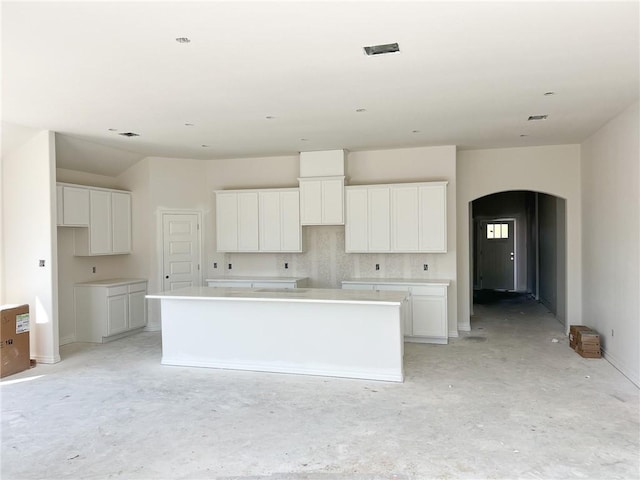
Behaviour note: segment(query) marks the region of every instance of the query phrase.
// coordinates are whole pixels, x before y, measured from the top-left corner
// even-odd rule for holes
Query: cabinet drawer
[[[446,286],[438,285],[427,286],[425,285],[413,285],[409,287],[411,292],[413,295],[434,296],[442,297],[446,296]]]
[[[126,285],[123,285],[119,286],[115,286],[107,288],[107,296],[109,297],[118,295],[127,294],[128,292],[128,286]]]
[[[146,291],[147,286],[145,282],[142,282],[138,283],[132,284],[128,286],[128,291],[129,293]]]

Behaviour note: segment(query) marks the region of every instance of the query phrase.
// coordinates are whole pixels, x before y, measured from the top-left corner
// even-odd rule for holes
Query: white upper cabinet
[[[345,233],[345,252],[365,252],[369,251],[368,216],[368,189],[360,187],[346,187],[346,210]]]
[[[259,191],[259,223],[260,251],[279,252],[285,251],[292,252],[301,251],[301,234],[299,208],[299,189],[281,190],[270,190]]]
[[[217,252],[300,252],[302,248],[299,205],[299,189],[276,189],[221,191],[216,192],[216,226]]]
[[[89,212],[89,190],[86,188],[58,185],[57,187],[58,199],[58,225],[65,226],[88,226],[90,217]]]
[[[106,189],[99,189],[94,187],[70,186],[64,184],[56,187],[63,190],[58,196],[58,201],[63,204],[58,206],[58,212],[62,211],[63,222],[60,226],[73,226],[79,228],[74,228],[74,256],[87,256],[125,254],[131,253],[131,196],[130,192]]]
[[[439,252],[443,253],[447,251],[447,215],[446,192],[446,182],[440,182],[427,185],[421,185],[419,188],[419,238],[420,250],[427,252]]]
[[[300,213],[302,225],[344,225],[344,176],[331,176],[329,177],[319,177],[299,178],[300,192]]]
[[[419,245],[419,222],[416,220],[419,218],[418,187],[412,186],[405,187],[401,186],[397,186],[391,190],[392,226],[391,224],[392,242],[392,249],[395,251],[418,252],[420,250]]]
[[[250,252],[258,251],[259,247],[258,226],[259,217],[258,210],[258,193],[253,191],[249,192],[227,191],[229,192],[216,192],[216,234],[218,251],[235,252],[243,251]]]
[[[111,192],[92,190],[90,192],[90,210],[91,222],[89,226],[89,255],[102,255],[112,253],[112,235],[113,229],[111,211],[112,211],[111,198]],[[83,247],[80,254],[84,254]],[[78,248],[75,252],[78,253]]]
[[[259,215],[258,194],[254,192],[238,193],[238,251],[243,251],[250,252],[259,250]]]
[[[238,202],[237,193],[233,192],[216,192],[216,243],[218,251],[236,251],[238,247]]]
[[[131,252],[131,195],[127,193],[111,192],[111,199],[112,229],[112,251],[114,254]]]
[[[446,182],[423,182],[425,183],[352,186],[346,187],[346,218],[345,251],[350,252],[408,253],[417,252],[446,252]]]
[[[346,204],[347,216],[345,226],[345,252],[390,252],[390,191],[389,186],[382,186],[354,186],[346,187]]]

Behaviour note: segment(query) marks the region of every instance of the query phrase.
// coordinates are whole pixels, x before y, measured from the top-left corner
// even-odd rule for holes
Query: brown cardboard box
[[[600,345],[600,336],[596,331],[592,330],[582,330],[577,332],[577,343],[582,345],[587,344],[593,344]]]
[[[2,305],[0,312],[0,377],[4,377],[30,368],[29,331],[29,305]]]
[[[591,329],[587,326],[581,325],[571,325],[569,334],[570,346],[571,348],[575,349],[578,342],[577,339],[577,335],[579,331],[585,330],[589,330]]]
[[[578,347],[576,350],[576,352],[585,358],[601,358],[601,352],[599,348],[598,349],[593,351],[591,350],[583,350],[582,348]]]

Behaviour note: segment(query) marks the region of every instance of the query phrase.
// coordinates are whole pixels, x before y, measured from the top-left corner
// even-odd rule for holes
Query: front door
[[[484,289],[507,290],[516,290],[515,273],[515,220],[511,219],[484,220],[480,224],[479,236],[480,274],[480,287]]]
[[[175,214],[163,213],[163,291],[169,291],[190,286],[197,286],[201,285],[200,274],[200,250],[199,215],[195,213],[181,213]]]

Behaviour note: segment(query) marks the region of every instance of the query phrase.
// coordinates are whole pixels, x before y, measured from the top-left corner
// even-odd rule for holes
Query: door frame
[[[477,224],[477,228],[476,232],[478,235],[477,239],[478,243],[478,249],[482,248],[486,238],[485,238],[479,234],[483,231],[482,225],[488,223],[498,223],[508,221],[513,222],[513,254],[514,258],[513,263],[513,290],[506,290],[509,291],[518,291],[518,271],[517,266],[518,262],[517,239],[517,219],[514,217],[489,217],[481,216],[476,219]],[[482,261],[478,261],[477,276],[482,277]],[[482,287],[482,282],[478,277],[477,282],[481,289]]]
[[[164,287],[164,215],[197,215],[198,227],[198,262],[199,264],[198,283],[200,287],[202,284],[204,271],[202,259],[203,253],[203,243],[202,239],[203,231],[202,212],[198,210],[190,210],[162,209],[158,211],[158,219],[157,223],[158,227],[158,250],[159,254],[157,259],[158,265],[158,275],[159,285],[162,290]]]

